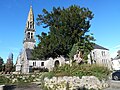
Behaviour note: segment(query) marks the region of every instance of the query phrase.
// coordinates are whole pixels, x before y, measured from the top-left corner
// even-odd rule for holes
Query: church
[[[47,69],[52,70],[55,65],[56,67],[57,63],[60,67],[63,63],[64,65],[66,61],[65,61],[64,57],[61,56],[57,58],[53,59],[54,58],[50,58],[47,60],[32,60],[32,55],[31,53],[34,48],[36,43],[35,36],[35,30],[36,32],[35,28],[34,15],[33,11],[32,6],[31,6],[29,11],[27,20],[25,29],[24,34],[25,32],[24,36],[25,34],[23,42],[23,48],[22,52],[18,55],[16,63],[16,72],[27,73],[31,72],[32,70],[32,68],[49,68]]]
[[[60,66],[64,65],[65,64],[70,64],[69,60],[65,58],[62,56],[58,57],[54,59],[53,58],[49,58],[46,60],[32,60],[32,55],[31,53],[34,48],[36,43],[35,36],[35,30],[36,32],[35,28],[34,15],[33,10],[31,5],[28,15],[28,17],[26,22],[26,26],[24,32],[23,48],[23,49],[21,53],[18,56],[16,63],[16,72],[18,72],[26,74],[32,72],[32,69],[35,68],[46,68],[50,71],[51,69],[52,71],[54,67],[59,65]],[[91,52],[92,59],[93,59],[95,64],[100,64],[109,68],[111,68],[111,61],[109,53],[109,50],[103,47],[96,44],[95,44],[94,48]],[[90,63],[91,65],[90,55],[88,55],[88,63]]]

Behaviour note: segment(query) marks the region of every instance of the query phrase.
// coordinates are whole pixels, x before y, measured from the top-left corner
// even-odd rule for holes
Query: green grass
[[[11,83],[10,79],[9,79],[4,76],[0,76],[0,85],[5,84],[10,84]]]
[[[95,76],[99,78],[100,80],[105,79],[106,79],[109,74],[110,74],[110,70],[109,70],[105,67],[97,65],[92,65],[86,64],[78,65],[74,64],[70,67],[69,65],[65,65],[60,67],[54,68],[54,70],[53,71],[48,73],[46,76],[47,77],[58,76],[56,77],[61,76],[80,76],[78,77],[87,76]]]

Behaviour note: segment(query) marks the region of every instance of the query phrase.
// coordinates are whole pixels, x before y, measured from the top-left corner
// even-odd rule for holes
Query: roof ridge
[[[97,44],[96,43],[93,47],[95,48],[93,49],[99,49],[108,50],[110,50],[106,48]]]

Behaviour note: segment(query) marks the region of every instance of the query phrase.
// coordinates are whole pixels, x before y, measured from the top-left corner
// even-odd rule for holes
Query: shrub
[[[9,79],[4,76],[0,76],[0,84],[9,84],[10,83],[10,79]]]
[[[73,64],[72,66],[66,65],[56,68],[55,67],[51,73],[53,72],[55,76],[80,76],[78,77],[87,76],[95,76],[99,78],[100,79],[106,78],[109,74],[110,72],[110,70],[109,70],[105,67],[97,65],[93,65],[85,64],[79,65]]]
[[[48,77],[50,79],[54,76],[54,72],[47,72],[49,73],[45,73],[41,76],[41,80],[44,80],[45,77]]]

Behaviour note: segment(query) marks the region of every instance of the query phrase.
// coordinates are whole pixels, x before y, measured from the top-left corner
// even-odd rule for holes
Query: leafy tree
[[[4,62],[2,58],[0,56],[0,73],[2,71]]]
[[[38,37],[40,41],[37,47],[36,46],[33,52],[33,57],[36,58],[40,59],[45,58],[53,57],[54,58],[60,55],[63,55],[67,57],[71,50],[74,44],[78,43],[79,41],[79,47],[82,52],[85,52],[82,54],[86,54],[88,49],[89,52],[92,42],[90,42],[94,40],[94,38],[90,35],[85,34],[88,32],[89,32],[90,24],[90,20],[92,20],[93,16],[92,12],[87,8],[80,8],[79,6],[73,5],[67,8],[62,8],[58,7],[58,8],[53,7],[53,10],[50,12],[49,12],[45,9],[43,9],[43,15],[41,14],[38,15],[37,22],[38,25],[43,25],[43,28],[47,28],[49,27],[50,32],[47,34],[43,32],[41,35],[42,36],[38,35]],[[86,52],[83,51],[86,49]]]

